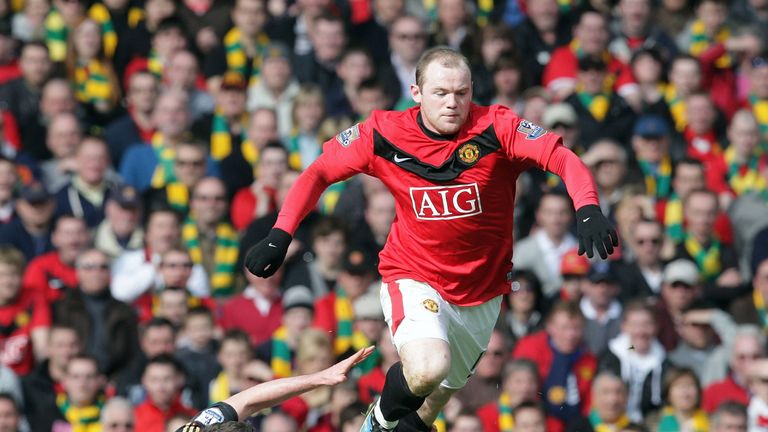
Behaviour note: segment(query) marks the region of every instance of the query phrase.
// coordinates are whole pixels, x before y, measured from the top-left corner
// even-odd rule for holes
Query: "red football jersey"
[[[591,174],[576,155],[561,145],[561,138],[519,117],[507,108],[497,105],[486,107],[472,105],[465,125],[453,137],[442,136],[428,130],[421,121],[419,106],[401,112],[377,111],[366,121],[349,128],[324,144],[323,153],[299,178],[286,199],[275,227],[293,233],[301,219],[311,210],[322,192],[329,185],[358,173],[366,173],[382,180],[396,199],[396,215],[386,244],[380,255],[380,272],[385,282],[409,278],[428,283],[448,301],[461,306],[477,305],[509,291],[508,272],[512,269],[513,217],[516,180],[520,172],[536,166],[562,176],[577,208],[590,204],[599,204]]]

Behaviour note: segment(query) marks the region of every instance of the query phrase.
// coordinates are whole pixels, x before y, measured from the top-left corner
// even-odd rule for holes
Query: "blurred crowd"
[[[604,213],[618,226],[622,245],[606,262],[578,256],[571,202],[559,177],[532,169],[519,177],[515,221],[508,232],[516,239],[511,287],[488,347],[467,387],[453,397],[434,425],[438,432],[768,431],[768,313],[768,0],[721,0],[0,0],[0,431],[173,431],[196,411],[262,381],[318,371],[368,344],[378,347],[343,386],[315,390],[247,420],[260,432],[355,432],[383,386],[385,373],[398,359],[379,303],[377,260],[395,216],[395,200],[378,179],[361,175],[330,187],[296,233],[285,266],[269,280],[252,277],[241,265],[246,251],[269,232],[293,182],[322,153],[322,144],[378,109],[411,110],[416,61],[428,47],[447,44],[470,58],[476,103],[505,105],[526,119],[556,133],[592,169]]]

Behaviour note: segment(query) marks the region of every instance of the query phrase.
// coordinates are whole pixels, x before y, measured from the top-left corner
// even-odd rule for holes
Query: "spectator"
[[[347,357],[354,354],[358,350],[373,345],[377,345],[381,336],[382,330],[386,328],[383,309],[378,295],[369,292],[357,298],[352,304],[354,317],[351,347],[341,357]],[[367,373],[374,369],[377,365],[379,356],[377,352],[373,359],[364,361],[355,366],[356,370],[361,374]],[[335,345],[335,349],[341,349],[341,347]]]
[[[173,54],[181,50],[185,49],[187,45],[186,30],[182,21],[176,16],[171,14],[161,19],[158,23],[154,32],[149,36],[151,48],[146,51],[146,54],[133,57],[123,71],[123,81],[130,79],[131,75],[137,71],[143,70],[147,69],[159,78],[161,78],[166,66]]]
[[[358,101],[359,95],[359,89],[362,83],[373,78],[375,73],[375,67],[370,54],[364,48],[352,46],[348,48],[342,53],[336,66],[336,74],[339,79],[334,88],[328,90],[326,101],[326,110],[330,116],[341,116],[352,117],[356,113],[353,109],[354,104]]]
[[[252,345],[256,346],[269,339],[272,334],[280,327],[283,313],[283,307],[280,297],[280,282],[284,272],[280,271],[271,277],[266,279],[257,277],[244,269],[243,273],[248,284],[242,293],[236,295],[222,305],[219,324],[224,330],[239,329],[249,334]]]
[[[619,296],[624,302],[639,297],[658,297],[661,292],[664,265],[661,256],[662,244],[664,240],[663,233],[663,227],[658,221],[649,219],[641,219],[634,227],[634,235],[628,245],[625,238],[625,245],[632,250],[632,254],[635,258],[633,262],[618,265],[617,274],[620,280],[621,292]]]
[[[600,358],[600,369],[609,371],[622,379],[626,385],[627,413],[630,420],[640,422],[650,410],[660,408],[662,402],[661,397],[661,388],[663,376],[667,368],[666,351],[656,338],[657,326],[654,320],[654,311],[645,301],[635,301],[628,304],[623,313],[621,333],[609,342],[608,349]]]
[[[300,88],[294,100],[292,115],[294,127],[286,140],[286,145],[289,151],[289,165],[292,169],[301,171],[307,168],[321,153],[323,142],[318,136],[323,119],[326,115],[325,108],[325,99],[321,88],[313,84],[304,84]]]
[[[670,66],[669,79],[669,83],[664,90],[664,99],[669,108],[669,112],[674,122],[675,130],[680,133],[683,133],[688,124],[686,99],[692,94],[702,89],[703,77],[700,63],[695,57],[684,54],[679,54],[672,62]]]
[[[63,215],[57,219],[52,235],[51,240],[56,250],[41,255],[31,261],[25,269],[22,285],[25,291],[29,291],[35,295],[40,295],[46,301],[50,303],[60,298],[66,290],[73,289],[77,286],[77,277],[75,267],[76,258],[90,245],[90,237],[84,220],[70,215]]]
[[[393,21],[389,31],[389,40],[390,52],[389,61],[379,65],[378,74],[385,86],[389,100],[396,101],[395,107],[405,107],[412,106],[410,90],[410,86],[415,84],[415,71],[417,62],[427,47],[427,35],[425,31],[425,25],[415,16],[403,15]]]
[[[521,95],[524,82],[528,77],[524,75],[523,65],[517,57],[508,51],[500,54],[498,58],[492,66],[489,72],[491,75],[490,79],[492,84],[493,92],[488,95],[487,103],[492,104],[499,104],[507,107],[518,113],[522,113],[522,102]]]
[[[701,296],[700,280],[694,263],[687,260],[676,260],[666,265],[662,278],[661,296],[654,306],[658,328],[658,335],[659,340],[667,351],[673,351],[680,341],[679,326],[683,321],[684,311],[697,299]]]
[[[301,84],[312,83],[327,91],[332,88],[339,78],[335,71],[347,42],[347,36],[344,23],[340,18],[330,14],[322,14],[315,17],[309,23],[313,29],[309,34],[312,50],[305,54],[298,53],[294,58],[294,69],[296,77]],[[329,96],[326,92],[324,96]]]
[[[293,286],[287,290],[283,296],[282,302],[283,312],[280,326],[274,331],[269,339],[256,346],[256,358],[270,365],[276,379],[293,375],[296,367],[296,361],[295,357],[300,337],[310,326],[314,312],[313,298],[308,288],[301,286]]]
[[[74,114],[68,113],[61,113],[52,117],[48,126],[46,144],[53,157],[41,164],[42,180],[47,189],[52,192],[57,192],[66,185],[77,168],[76,151],[82,139],[82,131],[78,120]]]
[[[124,37],[126,32],[131,28],[135,28],[143,17],[143,10],[136,6],[131,5],[129,1],[125,0],[108,0],[100,5],[92,5],[88,10],[88,16],[99,24],[102,27],[104,50],[107,59],[112,59],[114,55],[120,37]]]
[[[717,412],[720,406],[729,401],[735,401],[745,405],[749,403],[748,383],[749,379],[749,370],[752,364],[758,359],[765,356],[765,337],[756,326],[747,325],[739,328],[730,340],[726,340],[725,344],[729,347],[728,372],[724,379],[710,383],[703,391],[702,408],[710,414]]]
[[[749,381],[750,399],[747,410],[748,416],[748,430],[759,430],[763,427],[764,421],[768,412],[768,380],[766,374],[766,367],[768,367],[768,361],[764,358],[753,361],[749,371]]]
[[[354,402],[351,404],[346,406],[341,412],[339,416],[340,417],[339,422],[341,432],[353,432],[360,429],[362,427],[364,420],[364,411],[365,405],[358,402]],[[295,425],[286,431],[289,432],[294,432],[297,430]],[[482,432],[481,428],[476,432]]]
[[[249,88],[247,104],[248,111],[254,115],[259,108],[266,108],[272,110],[277,114],[278,122],[278,136],[288,136],[293,128],[293,122],[291,116],[293,110],[294,100],[299,91],[299,84],[295,77],[291,62],[290,49],[281,42],[274,42],[264,48],[262,71],[262,78],[254,86]]]
[[[235,265],[238,258],[238,244],[239,240],[236,232],[226,217],[228,206],[225,186],[221,180],[213,177],[208,177],[199,181],[192,191],[190,206],[190,213],[182,228],[182,241],[188,249],[194,263],[202,265],[209,277],[212,297],[227,297],[233,294]]]
[[[687,126],[683,132],[683,136],[686,146],[686,154],[691,157],[705,163],[721,153],[723,147],[721,143],[726,142],[721,130],[716,127],[717,111],[712,101],[708,95],[704,93],[692,93],[686,99],[686,118]]]
[[[217,359],[217,355],[219,344],[214,338],[214,319],[212,311],[205,307],[199,306],[190,309],[183,323],[182,332],[187,343],[176,351],[176,357],[186,371],[190,381],[188,387],[192,390],[195,408],[203,409],[209,405],[209,383],[215,379],[221,368]]]
[[[106,198],[105,211],[106,218],[96,227],[94,237],[94,246],[109,255],[112,260],[125,252],[140,249],[143,245],[144,231],[141,225],[142,208],[140,197],[136,189],[128,185],[115,185]]]
[[[262,422],[261,429],[265,432],[298,432],[298,427],[296,421],[291,417],[279,411],[273,411],[264,418]],[[342,429],[342,432],[346,432],[346,429]],[[359,430],[358,426],[357,430]],[[350,431],[354,429],[350,429]]]
[[[31,372],[22,378],[24,401],[23,405],[31,430],[49,430],[50,426],[48,419],[52,411],[56,411],[56,389],[60,389],[66,375],[66,369],[73,358],[80,354],[83,348],[83,344],[78,338],[77,331],[73,328],[60,325],[53,325],[50,329],[46,342],[48,350],[48,358],[39,363]]]
[[[724,402],[711,416],[712,432],[747,432],[748,421],[747,416],[747,410],[745,405],[735,402]]]
[[[537,432],[552,431],[556,430],[548,426],[545,421],[546,417],[545,410],[537,402],[523,402],[514,408],[511,415],[514,426],[513,427],[513,432]]]
[[[17,401],[13,397],[6,393],[0,393],[0,431],[7,432],[13,432],[19,430],[20,426],[22,423],[23,413]]]
[[[691,192],[705,187],[705,172],[703,164],[697,160],[689,158],[681,160],[675,164],[672,180],[672,193],[667,200],[660,200],[657,204],[657,213],[661,222],[664,224],[666,236],[672,241],[676,243],[683,241],[684,237],[684,222],[683,201]]]
[[[253,354],[249,336],[244,332],[240,330],[230,330],[224,335],[219,349],[217,358],[222,370],[215,379],[210,382],[209,389],[209,403],[212,404],[223,400],[245,389],[251,385],[245,373],[244,367],[251,359]]]
[[[97,360],[99,369],[109,376],[113,376],[121,371],[130,361],[136,350],[138,343],[136,315],[129,306],[112,298],[109,291],[109,260],[106,254],[96,249],[88,249],[79,255],[76,262],[78,285],[77,289],[68,290],[53,306],[53,314],[54,322],[76,328],[80,340],[84,342],[86,352]]]
[[[266,215],[276,209],[276,193],[283,175],[288,169],[288,152],[280,142],[270,142],[261,149],[258,160],[254,167],[254,183],[238,190],[233,199],[230,213],[232,217],[233,226],[239,231],[243,230],[255,219]]]
[[[701,396],[701,388],[697,376],[691,369],[671,369],[666,375],[664,380],[663,395],[665,406],[658,414],[646,422],[656,430],[681,430],[704,431],[709,430],[709,420],[707,414],[700,408]]]
[[[11,246],[22,252],[25,260],[29,261],[54,249],[51,239],[51,219],[56,206],[52,197],[42,184],[36,182],[20,187],[18,198],[15,203],[16,217],[6,224],[0,225],[0,244]]]
[[[646,49],[653,49],[660,53],[662,59],[667,62],[673,58],[677,52],[676,42],[661,28],[652,20],[652,4],[650,0],[620,0],[617,9],[618,18],[616,23],[619,30],[608,46],[609,51],[624,64],[630,63],[631,57],[639,48]]]
[[[392,342],[391,336],[388,327],[384,327],[376,344],[376,350],[380,357],[378,366],[374,368],[360,377],[357,382],[358,390],[358,398],[363,404],[373,402],[382,392],[385,380],[385,376],[390,367],[400,359],[397,350]]]
[[[104,376],[100,373],[96,359],[83,355],[74,357],[68,364],[63,382],[63,389],[56,394],[56,408],[47,414],[52,422],[52,430],[57,430],[68,425],[73,429],[83,429],[88,430],[99,424],[101,412],[104,402],[103,389],[106,381]]]
[[[536,222],[539,228],[538,230],[519,242],[515,247],[515,265],[520,269],[529,269],[535,274],[541,283],[545,296],[552,297],[558,293],[562,283],[562,278],[559,272],[560,265],[563,255],[569,250],[577,246],[575,237],[568,232],[573,217],[569,199],[564,194],[548,193],[541,197],[536,213]]]
[[[112,268],[112,279],[110,288],[114,298],[127,303],[132,303],[143,294],[152,289],[158,289],[166,285],[158,268],[163,255],[172,248],[178,246],[181,239],[181,220],[178,214],[172,210],[165,208],[151,211],[147,219],[143,250],[129,251],[125,252],[114,261]],[[209,294],[209,286],[208,277],[201,265],[194,265],[187,287],[193,295],[206,298]]]
[[[751,111],[759,123],[760,135],[763,141],[768,138],[768,124],[763,116],[761,107],[768,101],[768,61],[763,57],[755,57],[752,61],[749,76],[749,85],[748,94],[743,104],[745,108]]]
[[[596,184],[602,212],[610,218],[613,217],[615,207],[623,196],[623,188],[627,171],[627,153],[619,143],[608,139],[603,139],[591,144],[589,151],[582,155],[582,160],[591,168]]]
[[[370,53],[375,64],[384,64],[390,59],[389,32],[394,22],[405,14],[407,8],[406,1],[402,0],[377,0],[372,2],[370,17],[361,22],[353,23],[350,40],[355,41],[362,41],[367,49]]]
[[[669,359],[671,363],[678,367],[688,368],[697,374],[697,380],[699,384],[706,370],[706,361],[714,355],[718,347],[717,336],[713,328],[714,324],[710,318],[703,313],[712,307],[703,299],[690,304],[684,312],[679,326],[680,342],[675,349],[669,352]]]
[[[254,180],[254,169],[257,163],[261,152],[269,142],[278,141],[278,118],[276,112],[267,108],[260,108],[253,111],[250,116],[246,139],[239,152],[234,152],[220,161],[222,175],[221,177],[228,186],[231,196],[240,188],[252,184]]]
[[[653,48],[638,47],[634,52],[629,63],[633,75],[637,83],[639,95],[639,113],[644,114],[657,115],[668,120],[668,123],[673,124],[669,107],[665,99],[665,87],[667,87],[665,74],[666,68],[671,59],[663,59],[661,53]]]
[[[560,274],[562,275],[563,281],[559,294],[560,299],[572,301],[580,301],[586,291],[586,285],[588,282],[588,274],[591,266],[587,257],[583,255],[578,255],[578,248],[574,248],[564,254],[560,266]],[[536,310],[540,310],[545,306],[539,305]]]
[[[162,208],[170,208],[184,216],[189,213],[189,196],[192,189],[206,174],[207,143],[192,139],[185,139],[177,144],[173,164],[173,175],[176,180],[159,187],[153,187],[144,193],[147,208],[151,210]]]
[[[209,142],[210,154],[215,160],[220,160],[228,156],[234,151],[239,151],[245,135],[247,118],[246,109],[246,96],[247,82],[238,72],[229,72],[222,76],[220,85],[215,98],[216,108],[214,113],[203,117],[192,125],[192,131],[197,138],[205,142]]]
[[[84,219],[89,229],[96,228],[105,218],[105,207],[109,192],[115,182],[114,175],[110,176],[108,171],[109,165],[109,152],[106,144],[103,140],[93,137],[86,137],[80,143],[75,151],[74,157],[75,167],[72,178],[56,195],[57,207],[55,217],[65,214],[71,214],[79,218]]]
[[[557,302],[550,311],[544,330],[529,335],[519,341],[514,350],[513,357],[530,359],[537,365],[542,392],[548,413],[562,422],[566,422],[582,414],[586,414],[590,405],[589,389],[598,361],[583,345],[583,335],[585,319],[576,303]]]
[[[157,356],[164,355],[172,355],[175,348],[176,331],[174,327],[167,319],[155,318],[139,327],[139,344],[140,350],[131,360],[130,364],[114,378],[116,394],[126,397],[135,405],[145,400],[146,396],[146,389],[141,386],[143,373],[150,360]]]
[[[178,14],[183,21],[190,35],[195,35],[195,46],[197,50],[203,54],[209,54],[220,45],[220,39],[226,32],[230,24],[231,4],[218,2],[211,0],[205,0],[201,2],[197,2],[190,0],[184,0],[179,6]]]
[[[467,9],[467,5],[464,1],[448,0],[438,0],[436,6],[436,18],[432,23],[431,45],[436,45],[447,46],[466,55],[471,54],[471,48],[476,42],[478,32],[477,27],[471,18]]]
[[[585,318],[584,338],[586,345],[597,358],[608,348],[608,342],[619,334],[622,310],[622,306],[618,299],[619,289],[619,280],[615,270],[609,263],[595,263],[590,269],[588,276],[588,282],[584,287],[584,294],[579,303],[581,311]]]
[[[146,400],[135,407],[134,412],[136,423],[136,430],[151,432],[163,432],[166,421],[178,414],[194,415],[194,410],[184,405],[180,400],[181,393],[184,383],[184,374],[180,364],[170,355],[159,355],[149,359],[142,375],[141,382],[147,394]]]
[[[49,2],[42,0],[34,0],[24,3],[24,8],[20,10],[13,16],[12,25],[12,34],[14,38],[24,43],[30,42],[32,40],[38,40],[43,39],[45,31],[44,25],[44,21],[50,7]]]
[[[125,99],[127,107],[127,113],[109,123],[104,130],[104,139],[108,143],[110,156],[114,165],[119,166],[125,151],[132,145],[139,142],[150,142],[156,129],[156,125],[151,117],[159,95],[159,85],[158,80],[149,70],[142,70],[133,74],[128,81]]]
[[[172,52],[169,56],[166,67],[164,67],[162,83],[165,90],[175,90],[182,91],[188,94],[189,100],[188,106],[190,111],[191,120],[196,121],[214,111],[215,105],[213,97],[200,85],[201,77],[199,69],[198,59],[193,52],[183,49]]]
[[[67,43],[69,34],[86,15],[85,5],[75,2],[71,2],[64,0],[52,0],[52,7],[47,16],[45,21],[46,35],[45,40],[50,52],[50,57],[51,61],[58,63],[64,62],[67,57],[68,45]]]
[[[516,408],[528,402],[538,401],[539,379],[537,367],[532,361],[525,359],[518,359],[507,362],[504,368],[501,392],[497,400],[491,401],[480,407],[476,412],[482,422],[484,432],[495,432],[507,430],[513,426],[510,422],[510,416]]]
[[[533,0],[525,0],[525,4],[527,15],[523,22],[515,28],[515,45],[520,53],[528,53],[524,59],[525,71],[524,75],[531,79],[531,85],[541,85],[541,78],[553,52],[559,47],[567,44],[571,37],[569,15],[560,13],[557,2],[552,0],[537,1]]]
[[[134,432],[134,423],[133,406],[126,399],[119,397],[113,397],[105,403],[101,411],[100,423],[102,424],[103,432]]]
[[[312,290],[315,298],[320,298],[334,290],[338,282],[337,280],[341,271],[347,243],[347,237],[346,228],[340,220],[328,217],[316,224],[312,233],[312,248],[314,256],[305,257],[303,262],[295,262],[293,266],[286,270],[284,286],[302,285],[307,286]]]
[[[610,372],[602,372],[595,377],[592,383],[592,404],[588,417],[580,417],[569,422],[566,431],[579,432],[592,432],[600,430],[605,427],[619,429],[629,424],[630,420],[626,413],[627,399],[627,387],[621,378]]]
[[[136,27],[128,30],[124,38],[119,39],[115,54],[114,62],[116,71],[125,71],[129,63],[136,57],[148,57],[152,48],[151,38],[157,32],[161,22],[165,19],[175,14],[176,10],[176,3],[171,0],[148,0],[144,2],[144,19],[137,23]],[[157,62],[153,62],[147,69],[159,77],[161,70],[158,66]]]

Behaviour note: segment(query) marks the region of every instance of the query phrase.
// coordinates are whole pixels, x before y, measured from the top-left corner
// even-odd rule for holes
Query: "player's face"
[[[411,85],[411,91],[414,101],[420,105],[422,118],[426,127],[431,130],[440,134],[448,135],[456,133],[466,121],[472,97],[472,82],[469,70],[463,65],[456,67],[445,67],[435,61],[426,67],[424,81],[421,88],[415,85]]]

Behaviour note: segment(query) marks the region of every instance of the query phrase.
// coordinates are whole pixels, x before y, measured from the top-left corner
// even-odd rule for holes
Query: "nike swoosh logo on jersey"
[[[276,248],[276,245],[272,243],[268,243],[268,246],[274,248]]]
[[[402,158],[397,154],[395,154],[394,158],[393,158],[396,163],[399,163],[407,161],[413,159],[410,157],[406,157]]]
[[[592,218],[590,217],[584,219],[583,220],[582,222],[585,223]]]

